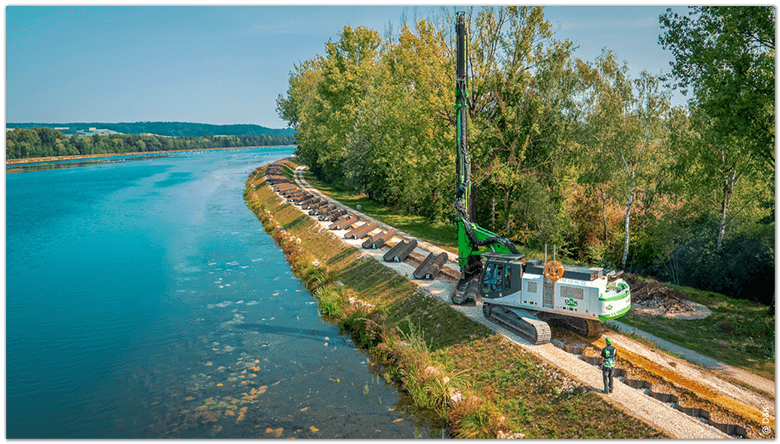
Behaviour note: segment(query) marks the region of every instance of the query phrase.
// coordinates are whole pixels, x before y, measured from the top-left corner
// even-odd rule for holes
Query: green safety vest
[[[615,361],[616,351],[614,347],[608,345],[602,352],[602,357],[604,358],[602,363],[604,367],[611,368],[615,366]]]

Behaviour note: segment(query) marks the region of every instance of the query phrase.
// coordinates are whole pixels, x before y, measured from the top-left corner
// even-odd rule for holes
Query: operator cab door
[[[520,286],[522,282],[522,264],[509,261],[494,261],[489,259],[483,268],[480,291],[483,298],[500,298],[508,295],[520,290]]]

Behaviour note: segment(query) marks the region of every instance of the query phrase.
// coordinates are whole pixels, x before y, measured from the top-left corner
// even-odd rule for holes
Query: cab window
[[[483,282],[483,293],[501,291],[505,281],[504,276],[504,268],[503,264],[499,264],[489,263],[485,270],[485,276]]]

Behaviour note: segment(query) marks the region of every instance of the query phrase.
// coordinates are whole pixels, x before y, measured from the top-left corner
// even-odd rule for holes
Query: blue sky
[[[326,41],[336,40],[344,25],[372,27],[384,35],[389,22],[396,30],[405,11],[410,18],[414,13],[409,6],[232,6],[228,7],[196,6],[44,7],[6,6],[6,122],[97,122],[184,121],[215,124],[252,123],[274,128],[287,127],[275,112],[277,96],[286,93],[293,65],[323,53]],[[579,47],[574,55],[590,62],[606,48],[615,52],[619,60],[627,63],[634,78],[644,69],[654,74],[669,70],[671,53],[660,48],[658,18],[667,6],[546,6],[545,15],[557,31],[556,38],[573,40]],[[417,8],[418,16],[427,17],[428,8]],[[674,11],[684,13],[687,8],[675,6]],[[676,95],[675,104],[683,103],[683,97]]]

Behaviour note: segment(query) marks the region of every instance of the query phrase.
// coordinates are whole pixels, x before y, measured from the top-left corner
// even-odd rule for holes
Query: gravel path
[[[559,369],[575,380],[597,393],[606,401],[633,416],[666,433],[674,439],[725,439],[729,436],[710,426],[665,404],[646,395],[641,391],[616,381],[613,394],[608,395],[602,394],[603,385],[601,372],[598,368],[583,361],[579,356],[568,353],[549,343],[540,346],[531,344],[523,338],[484,318],[481,306],[461,306],[452,304],[450,298],[454,289],[454,283],[449,283],[439,279],[433,281],[412,279],[415,267],[406,263],[385,262],[382,258],[384,250],[367,250],[361,249],[362,240],[344,239],[345,230],[337,231],[329,231],[342,241],[359,249],[365,257],[371,257],[405,277],[409,278],[432,296],[436,297],[475,321],[485,325],[518,345],[544,362]],[[299,186],[323,197],[330,199],[310,186],[302,177],[303,166],[295,170],[295,179]],[[640,350],[644,353],[650,353],[644,345],[632,341],[631,351]],[[709,374],[707,378],[715,385],[728,383]],[[335,204],[357,214],[359,212],[331,200]],[[326,230],[331,223],[319,221],[314,218]],[[423,248],[434,247],[429,244],[420,243]],[[449,262],[447,266],[457,269],[457,265]],[[443,251],[437,248],[428,250],[437,253]],[[408,238],[412,237],[395,230],[402,236]],[[737,388],[735,395],[744,396]],[[360,214],[365,221],[371,219]]]
[[[679,346],[649,333],[639,330],[635,330],[632,326],[613,320],[607,322],[608,325],[616,330],[628,333],[634,333],[655,343],[661,349],[670,351],[688,361],[706,368],[720,373],[726,376],[742,382],[770,394],[774,399],[775,393],[775,382],[700,354],[694,351]],[[772,400],[772,414],[774,417],[774,403]]]

